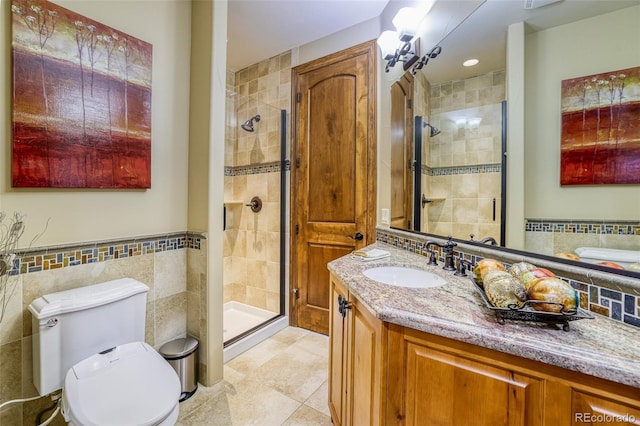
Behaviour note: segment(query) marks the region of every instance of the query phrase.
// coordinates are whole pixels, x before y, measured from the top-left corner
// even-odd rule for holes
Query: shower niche
[[[225,362],[238,353],[227,355],[228,349],[242,344],[249,347],[261,340],[260,335],[271,334],[289,324],[285,312],[285,237],[286,141],[286,111],[259,101],[253,97],[227,92],[226,113],[224,186],[225,214],[223,288],[223,315]]]

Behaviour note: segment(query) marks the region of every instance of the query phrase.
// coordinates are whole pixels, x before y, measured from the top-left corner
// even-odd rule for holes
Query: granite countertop
[[[427,265],[427,258],[377,241],[364,249],[378,248],[389,251],[392,257],[364,262],[350,255],[344,256],[329,263],[328,268],[346,284],[351,292],[375,314],[377,318],[384,321],[549,364],[635,387],[640,389],[640,331],[635,327],[603,317],[570,321],[570,331],[565,332],[559,326],[528,322],[507,320],[503,325],[498,324],[493,311],[486,306],[470,278],[458,277],[442,269],[443,262],[438,266]],[[377,282],[364,276],[361,271],[378,266],[408,266],[433,272],[447,279],[448,283],[441,287],[417,289],[393,286]]]

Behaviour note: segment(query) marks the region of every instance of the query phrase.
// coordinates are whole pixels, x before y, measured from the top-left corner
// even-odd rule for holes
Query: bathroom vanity
[[[333,423],[337,425],[383,424],[468,425],[527,425],[640,424],[640,334],[637,328],[601,317],[573,321],[568,332],[554,325],[516,321],[498,324],[493,312],[487,308],[469,277],[459,277],[439,266],[427,266],[427,258],[379,242],[370,247],[391,251],[390,258],[366,262],[347,255],[328,264],[331,275],[329,403]],[[426,288],[411,288],[381,283],[366,277],[362,271],[381,266],[404,266],[431,272],[445,279],[447,284]]]

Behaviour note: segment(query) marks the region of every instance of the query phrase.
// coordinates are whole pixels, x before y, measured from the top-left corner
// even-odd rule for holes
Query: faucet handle
[[[436,255],[435,251],[431,250],[429,250],[429,258],[428,265],[433,265],[437,266],[438,264],[436,259]]]
[[[468,262],[463,258],[463,254],[461,253],[460,252],[456,270],[457,271],[453,274],[456,276],[461,276],[465,277],[468,275],[466,274],[467,266]]]

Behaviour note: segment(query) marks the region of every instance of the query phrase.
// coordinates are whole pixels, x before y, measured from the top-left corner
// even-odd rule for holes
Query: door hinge
[[[412,109],[412,99],[408,99],[407,102],[407,107],[408,109]]]
[[[299,224],[296,224],[295,227],[295,234],[298,235],[299,233]]]
[[[298,92],[296,94],[296,102],[299,103],[301,102],[301,94],[302,93]]]

